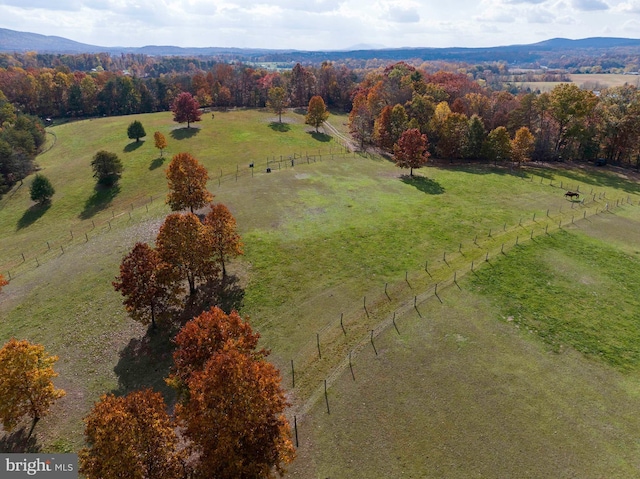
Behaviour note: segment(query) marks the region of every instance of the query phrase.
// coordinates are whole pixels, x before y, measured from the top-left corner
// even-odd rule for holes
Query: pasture
[[[640,77],[636,75],[612,74],[569,74],[571,82],[584,89],[597,90],[621,86],[628,84],[636,87],[640,86]],[[517,86],[525,89],[529,88],[532,91],[549,92],[556,86],[565,82],[515,82]]]
[[[198,133],[176,129],[168,113],[70,123],[52,128],[57,143],[37,161],[57,189],[50,208],[24,220],[30,209],[27,182],[0,201],[0,264],[16,272],[0,300],[0,340],[15,336],[43,343],[49,352],[59,355],[57,384],[68,393],[36,428],[38,445],[46,450],[77,450],[82,444],[82,418],[100,394],[151,386],[173,398],[163,381],[170,365],[171,346],[166,330],[153,335],[128,318],[111,284],[123,255],[138,241],[152,241],[168,208],[162,202],[167,189],[163,171],[172,153],[188,150],[209,169],[215,201],[226,203],[236,218],[245,244],[245,256],[233,263],[225,301],[250,317],[283,377],[299,427],[299,458],[291,468],[290,477],[411,477],[601,477],[626,477],[637,465],[639,422],[635,417],[638,401],[636,347],[639,274],[637,236],[640,213],[640,186],[636,179],[607,170],[491,167],[484,165],[426,167],[413,180],[388,161],[375,156],[345,155],[329,136],[309,134],[300,114],[286,113],[287,126],[273,125],[272,114],[255,111],[229,111],[197,123]],[[98,199],[88,162],[98,148],[122,153],[125,170],[116,196]],[[126,125],[139,118],[149,135],[137,149],[126,137]],[[163,163],[159,161],[151,136],[158,129],[170,140]],[[567,189],[581,192],[584,203],[564,198]],[[266,174],[266,158],[286,159]],[[346,118],[333,116],[328,120],[341,129]],[[625,307],[612,310],[605,298]],[[41,255],[36,266],[32,250]],[[292,168],[288,157],[297,155]]]

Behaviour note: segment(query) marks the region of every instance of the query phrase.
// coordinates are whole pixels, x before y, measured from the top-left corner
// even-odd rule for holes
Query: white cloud
[[[616,6],[616,10],[625,13],[640,14],[640,0],[632,0],[624,3],[622,3]]]

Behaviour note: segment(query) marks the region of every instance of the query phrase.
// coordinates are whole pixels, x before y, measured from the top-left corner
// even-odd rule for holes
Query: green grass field
[[[28,181],[0,201],[0,266],[13,272],[13,279],[0,296],[0,339],[25,338],[44,344],[49,352],[59,355],[57,384],[68,393],[36,428],[38,444],[46,450],[77,450],[82,444],[82,418],[101,394],[152,386],[173,399],[163,380],[170,366],[171,345],[166,334],[151,334],[128,318],[111,284],[123,257],[137,240],[152,241],[166,213],[164,169],[172,153],[188,150],[209,168],[211,192],[235,214],[245,245],[245,255],[230,266],[236,282],[231,285],[230,303],[240,307],[272,351],[271,360],[280,368],[298,421],[301,444],[290,477],[485,477],[628,477],[637,470],[638,404],[638,324],[640,185],[634,178],[607,170],[490,167],[485,165],[423,168],[413,180],[386,160],[377,157],[339,154],[340,146],[327,136],[308,134],[300,114],[286,114],[287,128],[272,124],[272,114],[255,111],[232,111],[205,118],[194,135],[177,128],[168,114],[138,115],[150,137],[137,149],[126,137],[127,117],[78,122],[51,128],[57,143],[37,161],[57,189],[50,208],[29,219]],[[90,200],[96,194],[88,163],[97,148],[121,152],[125,167],[119,193],[108,202]],[[164,132],[170,143],[162,166],[150,138],[155,129]],[[584,194],[584,204],[564,199],[565,189],[579,189]],[[323,381],[327,379],[331,414],[327,414]],[[332,116],[329,121],[341,129],[345,118]],[[297,377],[292,388],[291,360]],[[252,175],[247,163],[257,164]]]

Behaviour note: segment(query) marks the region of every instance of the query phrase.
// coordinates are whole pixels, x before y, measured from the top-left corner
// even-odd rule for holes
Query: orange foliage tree
[[[151,322],[153,328],[156,327],[156,315],[157,309],[176,301],[178,289],[171,281],[171,271],[168,265],[164,264],[158,252],[145,243],[136,243],[131,252],[123,258],[120,268],[120,274],[113,283],[115,290],[121,292],[125,298],[123,303],[132,318],[144,324]]]
[[[0,292],[1,292],[3,287],[9,284],[3,276],[3,275],[0,274]]]
[[[209,178],[207,171],[190,153],[179,153],[174,155],[166,171],[166,175],[168,182],[168,186],[171,191],[168,195],[166,201],[174,212],[188,207],[193,214],[194,209],[203,207],[213,199],[213,195],[206,189],[206,184]]]
[[[204,222],[207,231],[210,236],[215,257],[222,268],[223,279],[226,275],[226,269],[225,264],[227,258],[237,256],[243,254],[241,238],[237,232],[236,220],[228,209],[224,204],[219,203],[210,205],[210,210],[206,216]]]
[[[329,115],[326,106],[322,97],[318,95],[311,97],[309,103],[307,113],[305,117],[305,123],[315,127],[317,133],[319,128],[325,120],[326,121]]]
[[[249,352],[256,350],[260,334],[253,332],[249,323],[243,320],[237,312],[233,311],[228,315],[217,307],[213,307],[185,324],[175,338],[176,349],[173,354],[174,364],[174,371],[167,381],[178,390],[183,390],[194,372],[203,370],[208,360],[218,352],[222,350],[226,343],[231,343],[238,351]],[[256,351],[256,354],[263,357],[269,354],[267,350]]]
[[[413,169],[422,167],[427,161],[430,155],[426,148],[428,144],[426,135],[420,133],[419,129],[409,129],[404,132],[398,141],[394,146],[394,160],[397,166],[404,168],[410,168],[410,176],[413,176]]]
[[[58,375],[53,369],[53,364],[58,360],[58,356],[47,356],[43,345],[33,344],[26,340],[19,341],[13,338],[0,350],[0,419],[6,431],[11,431],[25,414],[32,418],[32,425],[30,435],[37,422],[47,414],[52,403],[66,394],[63,390],[54,388],[52,379]]]
[[[167,382],[187,389],[183,401],[176,406],[176,417],[190,443],[189,450],[198,458],[193,470],[195,478],[271,478],[284,473],[284,466],[293,460],[295,453],[290,437],[289,425],[283,413],[288,404],[280,384],[281,378],[278,370],[264,359],[268,351],[256,351],[258,335],[253,333],[248,323],[242,321],[235,312],[228,316],[217,307],[186,324],[176,338],[177,349],[174,353],[175,372]]]
[[[165,137],[161,132],[157,131],[154,134],[155,147],[160,150],[161,154],[161,158],[163,155],[163,151],[168,145],[167,141]]]
[[[196,284],[199,280],[206,281],[215,279],[219,271],[215,261],[212,257],[212,246],[211,237],[207,234],[207,230],[195,214],[191,213],[182,214],[174,213],[167,216],[156,238],[156,247],[162,261],[168,264],[176,278],[188,280],[190,294],[193,295],[196,291]]]
[[[134,392],[122,397],[117,397],[111,394],[102,396],[85,419],[85,435],[88,446],[79,452],[80,472],[89,478],[114,479],[118,478],[145,479],[176,479],[184,477],[180,453],[177,446],[178,442],[173,423],[166,411],[166,406],[161,394],[147,389]]]
[[[522,163],[530,160],[534,147],[535,139],[527,127],[521,127],[516,132],[514,139],[511,140],[511,152],[513,160],[519,163]]]

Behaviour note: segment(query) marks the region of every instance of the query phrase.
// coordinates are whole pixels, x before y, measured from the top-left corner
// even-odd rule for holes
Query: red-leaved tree
[[[174,121],[181,123],[187,122],[187,128],[190,128],[190,123],[193,122],[201,121],[201,114],[198,102],[189,92],[183,92],[176,98],[171,106],[171,110],[174,114]]]
[[[179,290],[172,280],[171,269],[162,260],[158,252],[145,243],[136,243],[131,252],[123,258],[120,268],[120,274],[113,283],[115,290],[121,292],[125,298],[123,302],[131,317],[143,324],[148,324],[151,320],[152,328],[156,328],[156,315],[158,310],[175,301]]]
[[[426,135],[422,134],[416,128],[407,130],[403,133],[398,141],[394,146],[394,160],[397,166],[401,168],[410,168],[410,176],[413,176],[413,169],[422,167],[427,161],[430,155],[427,149],[428,143]]]

